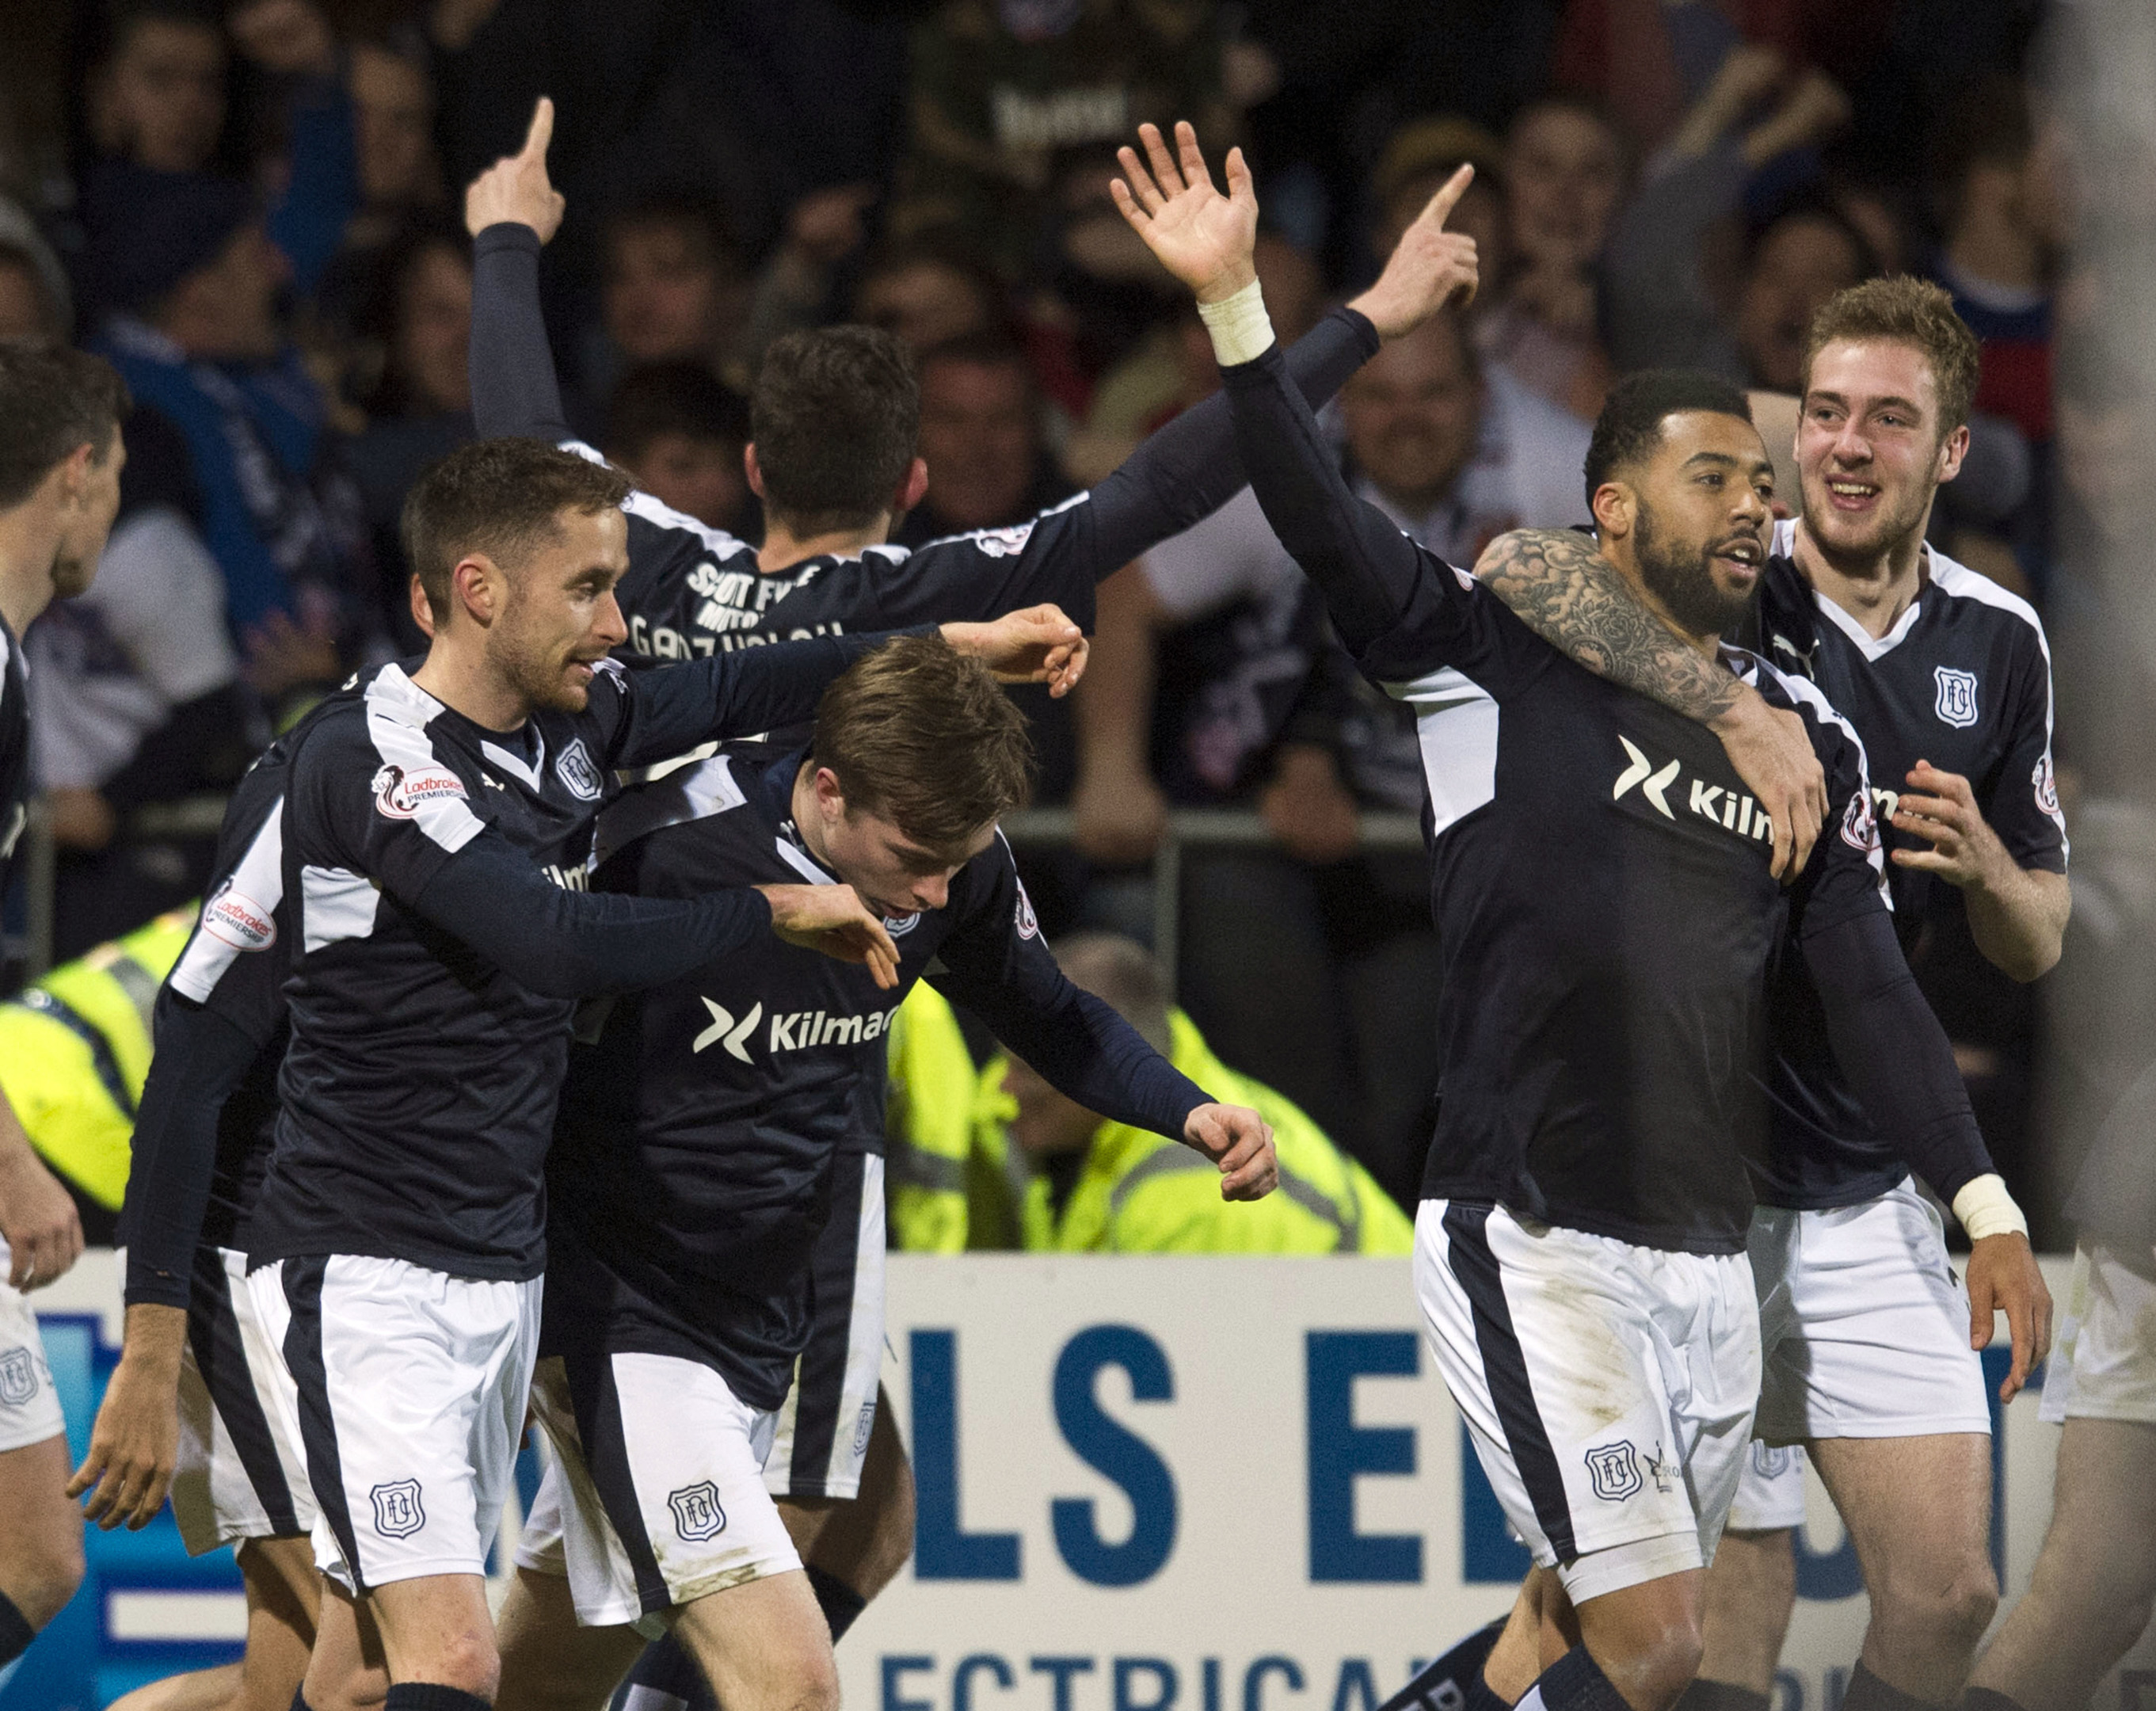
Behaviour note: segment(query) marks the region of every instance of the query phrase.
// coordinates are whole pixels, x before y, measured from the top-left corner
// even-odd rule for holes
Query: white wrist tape
[[[1217,360],[1224,367],[1252,361],[1275,343],[1275,334],[1262,299],[1260,284],[1255,280],[1229,297],[1214,303],[1199,302],[1198,313],[1210,334]]]
[[[1989,1173],[1972,1179],[1954,1196],[1951,1209],[1973,1242],[1991,1236],[2010,1233],[2027,1234],[2028,1226],[2024,1215],[2007,1189],[2000,1175]]]

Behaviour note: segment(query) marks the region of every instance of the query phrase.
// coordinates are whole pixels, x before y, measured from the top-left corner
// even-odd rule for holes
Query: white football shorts
[[[2143,1271],[2129,1267],[2102,1243],[2079,1245],[2054,1347],[2047,1360],[2039,1417],[2054,1423],[2080,1418],[2156,1425],[2156,1282]]]
[[[540,1326],[542,1282],[466,1280],[399,1260],[332,1255],[280,1260],[251,1273],[247,1285],[264,1332],[279,1347],[290,1385],[275,1388],[289,1432],[302,1445],[319,1513],[312,1532],[318,1566],[349,1590],[441,1574],[485,1574],[521,1444]]]
[[[6,1282],[13,1262],[11,1251],[4,1239],[0,1239],[0,1454],[63,1435],[64,1422],[30,1298]]]
[[[777,1416],[771,1452],[763,1466],[766,1487],[773,1496],[850,1499],[856,1497],[875,1415],[885,1342],[886,1214],[884,1159],[878,1155],[842,1152],[836,1159],[831,1212],[812,1256],[814,1309],[809,1339],[796,1364],[793,1384]]]
[[[1747,1456],[1760,1372],[1757,1301],[1746,1257],[1666,1251],[1520,1219],[1502,1206],[1425,1200],[1418,1211],[1414,1273],[1429,1342],[1502,1508],[1539,1565],[1555,1567],[1574,1603],[1710,1563]]]
[[[291,1383],[274,1340],[264,1332],[247,1284],[244,1253],[206,1246],[197,1251],[179,1381],[179,1441],[170,1501],[184,1543],[191,1556],[252,1538],[306,1536],[317,1517],[302,1446],[288,1424],[297,1418],[296,1401],[286,1395]]]
[[[1969,1347],[1969,1311],[1965,1293],[1948,1262],[1939,1215],[1908,1179],[1885,1195],[1850,1206],[1815,1210],[1758,1207],[1750,1225],[1748,1251],[1758,1292],[1763,1377],[1754,1431],[1769,1444],[1795,1444],[1817,1438],[1861,1438],[1989,1432],[1990,1421],[1979,1355]]]
[[[1729,1532],[1748,1533],[1794,1529],[1805,1522],[1804,1452],[1799,1446],[1772,1446],[1755,1438],[1749,1450],[1726,1527]]]
[[[516,1549],[520,1568],[567,1577],[579,1623],[588,1626],[638,1624],[656,1635],[649,1620],[667,1609],[747,1582],[799,1568],[802,1564],[762,1477],[776,1417],[742,1403],[717,1370],[702,1363],[657,1354],[551,1356],[539,1363],[532,1404],[553,1452]]]

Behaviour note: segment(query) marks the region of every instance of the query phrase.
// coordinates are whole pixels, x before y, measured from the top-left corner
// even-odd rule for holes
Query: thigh
[[[1771,1441],[1989,1433],[1989,1412],[1979,1358],[1969,1344],[1967,1297],[1950,1267],[1937,1213],[1907,1181],[1886,1195],[1856,1206],[1798,1213],[1781,1282],[1787,1300],[1765,1368],[1759,1414],[1759,1434]]]
[[[2067,1421],[2061,1432],[2055,1480],[2054,1513],[2042,1554],[2049,1559],[2057,1539],[2062,1558],[2077,1564],[2081,1574],[2105,1585],[2107,1595],[2147,1597],[2156,1587],[2156,1425],[2077,1417]]]
[[[237,1554],[245,1586],[248,1608],[247,1636],[239,1683],[226,1711],[287,1711],[304,1678],[316,1631],[322,1585],[309,1539],[252,1539],[240,1544]]]
[[[533,1403],[555,1450],[565,1564],[579,1620],[596,1626],[633,1622],[716,1590],[800,1569],[800,1560],[762,1477],[772,1417],[742,1404],[717,1371],[698,1362],[649,1354],[593,1354],[543,1362]]]
[[[54,1584],[55,1566],[70,1565],[79,1570],[82,1559],[84,1523],[80,1511],[64,1493],[72,1467],[65,1436],[55,1435],[0,1452],[0,1514],[7,1517],[7,1524],[0,1527],[0,1590],[28,1604],[35,1603],[35,1595]]]
[[[632,1626],[580,1625],[567,1578],[519,1567],[496,1617],[502,1675],[495,1703],[498,1711],[600,1711],[644,1649],[646,1639]]]
[[[392,1683],[440,1680],[435,1672],[444,1659],[467,1657],[473,1638],[481,1636],[490,1649],[494,1642],[494,1629],[484,1576],[475,1574],[452,1574],[407,1578],[371,1588],[365,1606],[380,1636],[381,1651]]]
[[[732,1711],[778,1711],[803,1703],[819,1686],[835,1701],[836,1669],[829,1627],[804,1573],[795,1570],[709,1592],[686,1605],[677,1615],[672,1631],[701,1667],[719,1704]]]
[[[1981,1563],[1988,1574],[1991,1492],[1991,1446],[1988,1435],[1961,1433],[1910,1437],[1819,1439],[1807,1446],[1809,1453],[1851,1535],[1867,1585],[1880,1587],[1907,1580],[1907,1574]]]
[[[870,1154],[839,1154],[829,1215],[811,1256],[813,1309],[808,1341],[797,1363],[793,1386],[778,1412],[763,1472],[767,1488],[777,1498],[851,1499],[860,1491],[863,1465],[875,1424],[885,1339],[886,1216],[884,1159]]]

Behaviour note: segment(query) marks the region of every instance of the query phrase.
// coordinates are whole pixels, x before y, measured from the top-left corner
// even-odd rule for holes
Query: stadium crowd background
[[[10,12],[0,90],[0,338],[44,333],[106,353],[134,391],[121,518],[92,592],[54,607],[28,634],[38,770],[57,857],[53,954],[63,961],[197,895],[225,791],[269,735],[353,667],[415,648],[394,519],[418,471],[471,434],[465,365],[471,280],[459,188],[518,141],[537,94],[559,105],[552,165],[568,216],[546,260],[548,317],[578,428],[673,506],[740,537],[758,529],[740,460],[757,354],[788,327],[856,319],[893,329],[916,351],[930,489],[899,540],[1016,524],[1091,482],[1217,379],[1203,329],[1109,202],[1114,148],[1142,121],[1194,117],[1209,150],[1244,143],[1264,195],[1265,297],[1286,337],[1371,275],[1404,224],[1460,161],[1478,169],[1459,222],[1481,245],[1483,288],[1472,311],[1390,348],[1346,390],[1333,418],[1347,459],[1405,529],[1462,564],[1505,528],[1581,521],[1580,455],[1606,387],[1639,367],[1697,364],[1769,393],[1794,388],[1810,312],[1835,290],[1883,270],[1937,276],[1984,343],[1984,382],[1969,470],[1942,493],[1933,541],[2038,605],[2058,655],[2060,788],[2076,837],[2076,914],[2060,971],[2015,987],[1963,942],[1922,946],[1918,974],[1957,1044],[1987,1135],[2044,1248],[2070,1245],[2062,1206],[2087,1137],[2148,1060],[2148,676],[2133,583],[2112,578],[2146,500],[2146,391],[2106,330],[2133,321],[2133,245],[2156,198],[2131,196],[2070,268],[2077,190],[2097,157],[2149,181],[2096,102],[2078,114],[2047,98],[2047,77],[2138,74],[2090,50],[2105,8],[2009,0],[49,0]],[[1174,808],[1251,809],[1271,840],[1184,853],[1174,989],[1219,1056],[1286,1092],[1410,1207],[1429,1131],[1435,945],[1415,855],[1358,843],[1367,816],[1418,808],[1413,731],[1362,689],[1253,507],[1240,505],[1107,585],[1091,678],[1070,704],[1032,701],[1043,804],[1070,809],[1070,839],[1024,851],[1045,927],[1150,931],[1150,866]]]

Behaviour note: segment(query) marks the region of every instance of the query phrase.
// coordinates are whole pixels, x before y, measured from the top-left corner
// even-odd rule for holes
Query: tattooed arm
[[[1528,529],[1510,532],[1491,543],[1476,566],[1476,574],[1530,629],[1584,667],[1715,730],[1743,778],[1772,817],[1774,832],[1774,874],[1788,881],[1803,870],[1826,810],[1824,774],[1800,717],[1770,706],[1757,691],[1691,645],[1650,610],[1589,537],[1573,531]]]

